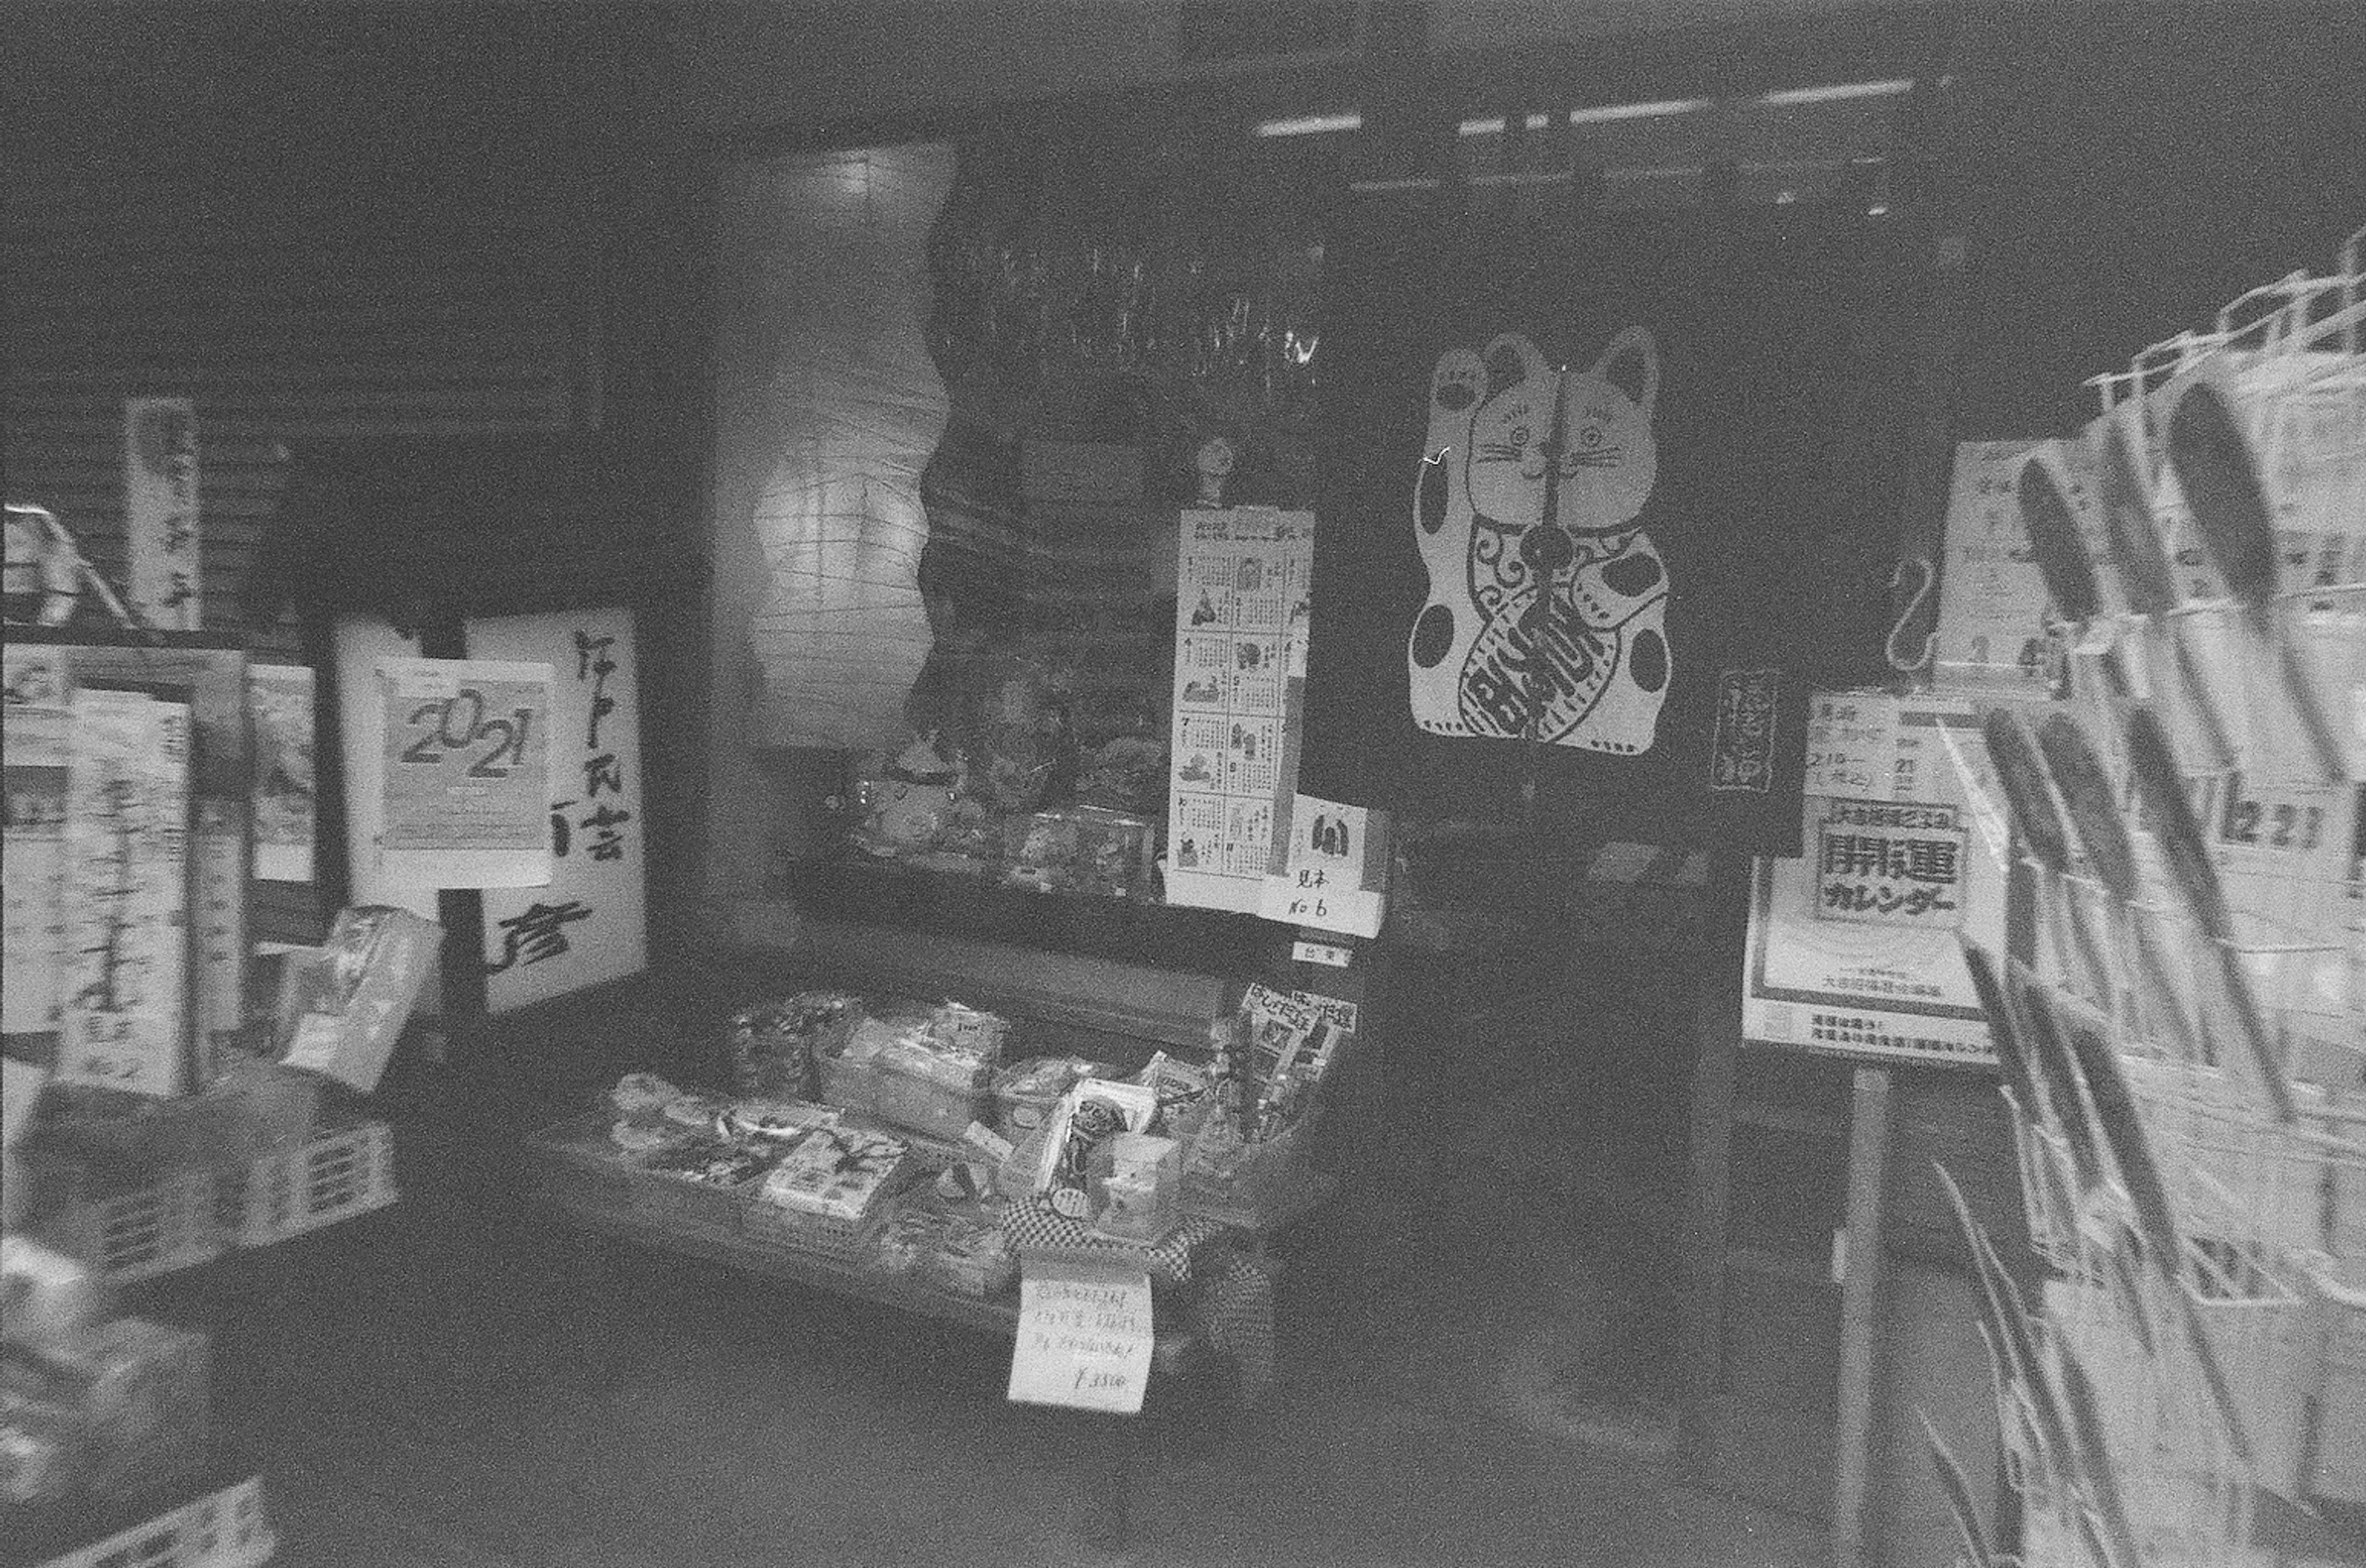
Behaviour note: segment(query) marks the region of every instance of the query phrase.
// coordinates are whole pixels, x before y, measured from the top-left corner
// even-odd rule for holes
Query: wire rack
[[[2366,925],[2354,866],[2290,889],[2256,875],[2224,942],[2164,903],[2118,898],[2082,866],[2022,864],[2033,894],[2029,973],[2045,1001],[2102,1042],[2112,1066],[2006,1088],[2031,1246],[2050,1274],[2022,1310],[2011,1284],[1987,1287],[2009,1304],[1982,1327],[1992,1359],[2006,1480],[2022,1504],[2021,1562],[2030,1568],[2215,1568],[2282,1561],[2253,1540],[2262,1496],[2366,1502]],[[2154,521],[2176,569],[2182,604],[2166,616],[2220,687],[2203,695],[2228,717],[2232,755],[2203,758],[2142,617],[2118,614],[2108,629],[2169,732],[2216,853],[2354,833],[2366,746],[2345,735],[2347,779],[2307,785],[2286,680],[2310,682],[2339,716],[2366,679],[2366,230],[2326,277],[2296,273],[2232,300],[2209,327],[2150,346],[2122,371],[2093,378],[2101,409],[2139,436]],[[2273,506],[2280,585],[2271,619],[2296,676],[2234,646],[2245,630],[2164,457],[2163,408],[2203,378],[2226,390]],[[2171,881],[2151,834],[2135,841],[2147,888]],[[2070,704],[2082,716],[2109,705],[2080,687],[2074,660]],[[2150,1158],[2128,1155],[2124,1123],[2133,1119]]]

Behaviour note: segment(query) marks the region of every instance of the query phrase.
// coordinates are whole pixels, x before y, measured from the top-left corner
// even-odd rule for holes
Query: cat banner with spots
[[[1623,331],[1592,367],[1555,367],[1527,337],[1505,333],[1480,351],[1454,347],[1438,358],[1429,394],[1429,432],[1413,511],[1430,592],[1408,641],[1409,682],[1414,721],[1431,734],[1521,739],[1630,756],[1651,750],[1671,671],[1664,625],[1669,585],[1663,561],[1639,521],[1658,468],[1651,421],[1660,374],[1651,335],[1639,327]]]
[[[1794,212],[1540,213],[1535,231],[1375,195],[1349,201],[1326,251],[1326,374],[1301,787],[1330,799],[1461,821],[1528,822],[1554,833],[1784,854],[1798,842],[1806,705],[1810,690],[1876,679],[1895,544],[1910,355],[1902,246],[1844,215]]]

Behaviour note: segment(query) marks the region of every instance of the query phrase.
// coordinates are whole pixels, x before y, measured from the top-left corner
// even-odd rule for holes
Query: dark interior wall
[[[1994,8],[1967,22],[1959,35],[1934,138],[1942,220],[1969,238],[1967,321],[1955,426],[1959,439],[2067,432],[2096,410],[2083,378],[2125,367],[2131,355],[2181,330],[2203,330],[2230,299],[2295,270],[2332,271],[2342,239],[2366,223],[2366,6],[2315,4],[2230,6],[2112,5]]]
[[[704,188],[689,149],[645,112],[671,21],[654,6],[11,6],[4,28],[14,60],[5,122],[5,300],[0,300],[7,496],[52,506],[110,576],[121,570],[121,417],[126,396],[181,393],[195,399],[200,429],[207,628],[243,634],[264,660],[299,657],[300,632],[251,569],[288,553],[267,546],[293,459],[334,442],[572,435],[602,450],[629,490],[612,507],[675,555],[693,556],[703,459],[702,243]],[[652,760],[681,754],[696,661],[688,603],[644,628],[647,746]],[[325,912],[282,885],[262,885],[261,935],[310,941]],[[650,791],[652,865],[660,880],[686,814],[682,791]],[[465,555],[442,574],[456,588],[469,576]]]

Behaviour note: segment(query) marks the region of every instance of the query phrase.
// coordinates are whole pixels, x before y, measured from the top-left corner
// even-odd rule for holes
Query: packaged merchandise
[[[718,1096],[684,1091],[665,1104],[660,1113],[663,1122],[686,1130],[720,1134],[724,1121],[734,1102]]]
[[[839,1048],[818,1052],[816,1060],[824,1100],[832,1105],[860,1113],[876,1111],[877,1059],[891,1043],[926,1034],[929,1018],[904,1013],[864,1017],[857,1021]]]
[[[666,1107],[682,1097],[683,1091],[658,1076],[635,1071],[625,1075],[610,1093],[611,1102],[621,1117],[631,1122],[648,1122],[660,1119]]]
[[[1109,1143],[1109,1172],[1096,1190],[1095,1230],[1119,1239],[1147,1242],[1160,1238],[1174,1225],[1182,1167],[1181,1148],[1176,1138],[1141,1134],[1121,1134]]]
[[[878,1117],[937,1139],[960,1140],[969,1124],[986,1109],[990,1066],[984,1059],[941,1051],[931,1041],[905,1036],[884,1043],[874,1059],[873,1106]]]
[[[909,1145],[898,1139],[839,1126],[815,1129],[790,1149],[766,1178],[761,1191],[762,1200],[794,1211],[835,1219],[859,1222],[868,1217],[876,1203],[901,1183],[909,1164]]]
[[[1063,810],[1044,810],[1009,819],[1006,828],[1004,884],[1045,892],[1128,897],[1150,895],[1155,827],[1148,818],[1104,807],[1080,807]]]
[[[0,1336],[5,1342],[51,1358],[78,1355],[105,1314],[106,1294],[103,1281],[81,1260],[49,1248],[24,1235],[0,1236]]]
[[[993,1084],[995,1129],[1015,1142],[1042,1125],[1055,1112],[1062,1098],[1079,1077],[1101,1076],[1107,1069],[1083,1057],[1036,1057],[1014,1064],[997,1074]]]
[[[923,1201],[908,1200],[894,1203],[878,1224],[871,1237],[870,1261],[878,1270],[897,1278],[911,1278],[920,1273],[937,1251],[946,1224],[944,1213]]]
[[[1043,1161],[1036,1190],[1056,1213],[1072,1219],[1090,1219],[1094,1206],[1093,1187],[1096,1179],[1106,1179],[1114,1141],[1122,1133],[1144,1131],[1156,1112],[1155,1093],[1148,1086],[1101,1079],[1085,1079],[1070,1089],[1046,1131]]]
[[[820,1092],[817,1058],[842,1048],[846,1038],[864,1013],[862,999],[847,992],[806,991],[736,1013],[727,1023],[725,1044],[734,1087],[742,1094],[807,1100]]]
[[[930,1037],[940,1050],[951,1056],[970,1058],[991,1066],[1000,1062],[1010,1027],[1008,1021],[1000,1015],[948,1000],[939,1006],[931,1020]]]
[[[1004,1226],[1000,1203],[956,1206],[947,1213],[928,1272],[935,1282],[951,1292],[976,1298],[991,1296],[1008,1289],[1016,1277],[1018,1266]]]
[[[726,1131],[737,1137],[793,1143],[816,1127],[838,1125],[841,1113],[833,1107],[798,1100],[744,1100],[732,1103],[724,1113]]]
[[[28,1507],[60,1501],[72,1495],[80,1485],[80,1448],[82,1426],[78,1414],[68,1406],[0,1382],[0,1506]]]
[[[284,1066],[327,1077],[364,1094],[375,1089],[437,954],[444,931],[438,923],[391,906],[368,906],[340,911],[321,949],[291,954],[284,971],[275,1038]]]
[[[208,1431],[208,1345],[204,1334],[136,1318],[119,1318],[97,1326],[83,1354],[61,1372],[55,1383],[59,1402],[75,1411],[80,1426],[78,1469],[83,1488],[103,1499],[126,1498],[176,1483],[205,1463]]]
[[[715,1186],[733,1187],[748,1184],[772,1168],[783,1156],[779,1146],[709,1136],[692,1136],[660,1147],[642,1157],[643,1168],[654,1173]]]

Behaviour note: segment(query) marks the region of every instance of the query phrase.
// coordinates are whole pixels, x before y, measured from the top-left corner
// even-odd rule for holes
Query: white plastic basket
[[[396,1201],[392,1130],[387,1123],[374,1122],[319,1135],[299,1149],[256,1157],[241,1193],[223,1196],[223,1228],[242,1247],[264,1247],[388,1206]]]
[[[276,1552],[277,1542],[266,1517],[262,1481],[253,1477],[179,1506],[156,1518],[49,1561],[41,1568],[261,1568]]]
[[[76,1197],[53,1227],[56,1244],[119,1286],[206,1263],[222,1255],[231,1243],[217,1221],[215,1179],[208,1170],[191,1168],[174,1171],[153,1181],[105,1197]]]

